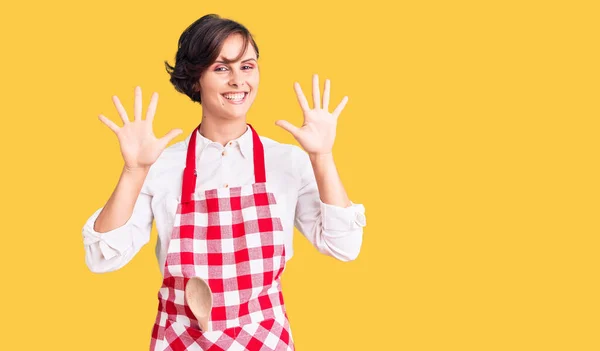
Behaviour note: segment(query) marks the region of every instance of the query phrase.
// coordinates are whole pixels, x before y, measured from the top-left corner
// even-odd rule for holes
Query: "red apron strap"
[[[186,159],[186,165],[184,169],[183,176],[182,195],[181,202],[183,203],[188,202],[192,200],[192,195],[195,191],[196,185],[196,155],[196,135],[199,130],[200,126],[199,124],[198,127],[193,130],[191,137],[189,141]]]
[[[196,188],[197,171],[196,168],[196,134],[199,133],[200,124],[193,131],[189,141],[186,159],[186,165],[183,174],[182,194],[181,201],[182,203],[191,201]],[[262,183],[266,182],[266,174],[264,156],[264,149],[260,138],[252,126],[248,124],[252,133],[254,170],[256,183]]]
[[[264,157],[264,151],[262,143],[258,135],[252,126],[252,125],[248,124],[252,132],[253,140],[253,151],[254,165],[255,183],[262,183],[266,182],[266,173]]]

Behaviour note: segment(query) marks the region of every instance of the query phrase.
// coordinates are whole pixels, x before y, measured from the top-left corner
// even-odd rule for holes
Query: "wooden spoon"
[[[185,298],[187,303],[197,320],[200,328],[203,332],[208,329],[208,324],[213,302],[211,289],[203,279],[199,277],[193,277],[188,280],[185,289]]]

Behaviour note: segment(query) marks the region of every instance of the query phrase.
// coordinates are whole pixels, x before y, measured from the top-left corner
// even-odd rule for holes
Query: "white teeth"
[[[240,101],[244,98],[245,94],[246,93],[229,93],[227,94],[223,94],[224,97],[229,100],[236,101]]]

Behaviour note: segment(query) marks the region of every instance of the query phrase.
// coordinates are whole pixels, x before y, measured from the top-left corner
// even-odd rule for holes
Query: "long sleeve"
[[[85,253],[85,261],[89,269],[95,273],[102,273],[114,271],[119,269],[129,262],[150,239],[153,219],[154,219],[151,206],[152,196],[146,193],[141,192],[136,201],[132,215],[124,225],[104,233],[99,233],[94,230],[94,224],[102,208],[95,211],[88,219],[84,225],[82,230]]]
[[[356,259],[361,249],[363,236],[363,229],[366,225],[365,209],[363,205],[353,203],[347,208],[326,204],[321,201],[315,176],[308,155],[298,147],[295,158],[295,167],[301,178],[295,214],[295,226],[320,252],[342,261],[350,261]]]

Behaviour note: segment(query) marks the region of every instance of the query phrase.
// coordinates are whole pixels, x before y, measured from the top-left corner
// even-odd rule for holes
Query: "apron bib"
[[[163,282],[158,294],[158,311],[153,329],[150,350],[154,351],[177,350],[295,350],[280,284],[280,277],[285,267],[284,234],[275,197],[269,189],[266,179],[263,145],[254,129],[248,124],[252,133],[255,183],[243,186],[196,191],[196,136],[200,126],[195,129],[189,141],[181,195],[167,252]],[[209,318],[207,330],[202,331],[184,296],[186,284],[191,277],[200,277],[208,283],[213,295],[213,305]]]

